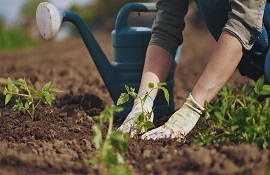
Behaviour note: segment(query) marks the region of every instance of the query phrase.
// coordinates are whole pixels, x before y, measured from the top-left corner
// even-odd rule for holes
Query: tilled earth
[[[8,106],[3,105],[4,96],[0,94],[0,175],[21,174],[60,175],[87,174],[95,172],[95,168],[81,163],[86,160],[90,160],[97,152],[92,142],[94,132],[91,129],[94,122],[90,116],[98,115],[104,108],[112,103],[110,96],[81,38],[73,38],[63,42],[44,41],[39,48],[0,53],[0,77],[16,79],[23,77],[30,81],[36,89],[41,89],[46,82],[51,80],[53,86],[65,91],[54,96],[53,106],[42,105],[36,110],[36,117],[33,122],[29,116],[12,110],[13,99]],[[208,147],[201,147],[191,146],[193,136],[189,136],[184,144],[173,140],[147,141],[136,138],[130,140],[128,150],[125,156],[133,174],[160,174],[164,175],[185,174],[193,175],[212,174],[242,174],[263,175],[269,173],[269,166],[270,154],[269,149],[261,149],[255,144],[238,144],[216,145]],[[214,47],[215,42],[202,24],[198,29],[191,28],[193,24],[188,22],[184,35],[185,35],[181,58],[175,74],[175,94],[174,98],[176,109],[179,108],[199,77]],[[95,37],[110,60],[112,56],[112,50],[110,34],[96,32]],[[254,85],[254,81],[242,76],[236,71],[227,84],[231,87],[241,88],[244,84]],[[162,124],[169,117],[165,117],[155,121],[156,125]],[[115,128],[121,123],[121,119],[115,121]],[[0,93],[4,86],[0,84]],[[191,20],[187,16],[187,21]]]

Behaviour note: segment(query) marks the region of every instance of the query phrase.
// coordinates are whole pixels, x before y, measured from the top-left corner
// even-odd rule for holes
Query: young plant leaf
[[[126,93],[121,93],[121,94],[117,102],[117,105],[121,105],[125,103],[129,100],[129,95]]]
[[[124,110],[125,109],[121,106],[114,106],[113,111],[118,113]]]
[[[119,131],[115,132],[113,132],[110,137],[112,145],[119,151],[119,153],[123,155],[126,151],[128,147],[128,143],[127,139],[128,140],[126,136],[123,137],[123,133]]]
[[[48,81],[44,86],[42,89],[42,92],[47,91],[48,91],[50,84],[51,86],[51,81]]]
[[[49,87],[49,92],[55,92],[57,93],[64,92],[59,89],[54,87],[50,88]]]
[[[43,92],[44,94],[45,99],[48,104],[51,105],[52,105],[52,94],[48,92]]]
[[[6,95],[8,92],[7,88],[5,87],[4,86],[3,95]]]
[[[154,83],[149,83],[148,86],[151,90],[152,89],[154,88]]]
[[[14,90],[13,89],[14,84],[13,84],[12,80],[8,77],[8,84],[7,89],[10,91]]]
[[[7,94],[5,98],[5,105],[7,105],[11,99],[12,98],[12,94]]]
[[[147,121],[145,122],[144,123],[144,127],[148,129],[155,128],[155,126],[153,122]]]
[[[102,133],[100,129],[97,125],[94,125],[92,128],[95,133],[95,135],[92,141],[93,141],[94,145],[97,149],[100,149],[102,141]]]

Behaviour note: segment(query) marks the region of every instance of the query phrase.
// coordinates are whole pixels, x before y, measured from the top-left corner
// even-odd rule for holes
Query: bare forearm
[[[224,31],[221,35],[216,47],[213,52],[207,65],[203,73],[194,87],[192,93],[194,98],[199,104],[204,105],[205,101],[209,102],[215,97],[219,90],[223,87],[235,70],[243,54],[243,48],[241,44],[237,38],[228,32]]]
[[[149,45],[146,55],[145,65],[144,67],[142,79],[140,87],[138,94],[145,94],[147,90],[148,91],[149,91],[148,84],[150,80],[152,84],[153,83],[156,84],[156,83],[165,82],[173,64],[174,60],[172,56],[164,49],[160,47],[155,45],[151,45],[150,47]],[[152,99],[153,98],[154,100],[157,94],[157,91],[153,91],[151,94]]]

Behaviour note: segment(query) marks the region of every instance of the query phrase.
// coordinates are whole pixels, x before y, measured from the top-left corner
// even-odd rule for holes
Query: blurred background
[[[40,0],[1,0],[0,11],[0,50],[11,50],[21,48],[34,47],[38,45],[41,40],[36,24],[35,16],[37,7],[40,2],[49,2],[53,4],[58,8],[64,10],[68,10],[76,12],[83,17],[89,26],[92,31],[101,31],[110,32],[114,29],[115,21],[117,15],[120,9],[126,4],[130,2],[155,2],[155,0],[85,0],[46,0],[48,1]],[[70,37],[78,36],[77,30],[69,23],[64,23],[60,29],[60,30],[54,38],[55,41],[58,41],[66,39]],[[201,25],[202,23],[198,13],[193,13],[194,25]],[[155,15],[152,12],[149,21],[153,22],[152,21]],[[151,27],[152,23],[148,23],[146,27]],[[144,16],[140,19],[149,19]],[[190,1],[191,5],[195,2]]]
[[[0,50],[11,50],[21,48],[32,47],[36,47],[42,41],[40,37],[39,33],[37,29],[35,15],[37,6],[41,2],[49,2],[53,4],[60,9],[64,10],[68,10],[76,12],[83,17],[91,29],[91,30],[106,31],[110,32],[114,27],[115,23],[115,19],[121,7],[127,3],[132,2],[156,2],[153,0],[85,0],[50,0],[46,1],[38,0],[1,0],[0,11]],[[71,37],[78,36],[77,30],[73,26],[68,23],[64,23],[60,30],[54,38],[55,41],[63,40]]]

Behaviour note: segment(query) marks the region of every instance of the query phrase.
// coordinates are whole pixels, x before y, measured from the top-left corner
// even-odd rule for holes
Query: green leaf
[[[12,98],[12,94],[7,94],[5,98],[5,105],[7,105],[11,99]]]
[[[231,126],[231,130],[234,131],[240,127],[237,125],[233,125],[235,126]]]
[[[93,141],[94,145],[97,149],[100,149],[102,141],[102,133],[100,129],[97,125],[94,125],[92,128],[95,133],[95,135],[92,141]]]
[[[144,113],[142,112],[139,116],[137,120],[140,122],[143,122],[145,117]]]
[[[270,95],[270,85],[263,85],[261,91],[258,93],[261,95]]]
[[[27,111],[29,108],[29,102],[28,101],[26,102],[25,103],[24,107]]]
[[[145,121],[147,122],[143,122],[145,123],[143,124],[145,128],[150,129],[155,127],[154,123],[150,121]]]
[[[148,84],[148,88],[153,89],[154,87],[154,83],[149,82],[151,83]]]
[[[162,89],[164,93],[165,98],[169,106],[169,99],[170,99],[168,90],[166,89]]]
[[[124,108],[120,106],[115,106],[113,109],[114,112],[120,112],[124,110]]]
[[[224,99],[221,106],[221,110],[222,114],[225,114],[227,112],[229,104],[229,101],[225,99]]]
[[[19,93],[19,88],[18,87],[14,85],[12,91],[12,92],[17,93]]]
[[[64,92],[59,89],[54,87],[50,88],[49,87],[49,92],[55,92],[57,93]]]
[[[166,82],[164,82],[156,84],[158,85],[158,89],[159,88],[167,86],[167,83]]]
[[[4,87],[3,94],[4,95],[5,95],[9,92],[6,91],[8,91],[6,87]]]
[[[247,91],[247,85],[244,85],[241,90],[242,94],[245,95]]]
[[[15,104],[13,107],[13,110],[16,111],[19,109],[19,106]]]
[[[21,78],[20,78],[15,81],[21,84],[26,84],[26,83],[25,79]]]
[[[128,93],[130,92],[129,88],[126,84],[125,87],[125,88]]]
[[[29,91],[34,94],[39,95],[37,94],[42,94],[40,93],[36,90],[33,88],[29,88]]]
[[[121,93],[121,94],[117,102],[117,105],[121,105],[127,102],[128,100],[129,102],[129,95],[126,93]]]
[[[52,94],[48,92],[44,92],[44,96],[47,103],[50,105],[52,104]]]
[[[13,84],[12,80],[8,77],[8,84],[7,89],[10,91],[14,90],[13,89],[14,84]]]
[[[127,94],[131,94],[135,92],[135,88],[129,87],[125,85],[126,91],[129,93]]]
[[[48,81],[44,86],[42,89],[42,92],[50,90],[49,89],[50,84],[51,86],[51,81]]]
[[[232,95],[234,97],[236,97],[237,96],[237,92],[236,88],[233,88]],[[243,92],[243,89],[242,90]]]
[[[142,127],[142,124],[138,124],[136,128],[136,133],[139,134],[141,133],[143,125]]]
[[[217,111],[215,111],[214,114],[220,121],[224,120],[224,118],[221,112]]]
[[[130,95],[135,99],[137,97],[137,93],[135,92],[135,88],[130,87],[128,91],[127,91],[129,95]]]
[[[261,91],[264,84],[264,77],[262,77],[264,76],[260,77],[257,81],[255,85],[254,91],[258,94],[260,94],[260,90]]]
[[[226,97],[229,95],[229,89],[227,85],[226,85],[218,92],[218,96],[219,95]]]
[[[120,164],[115,166],[110,167],[109,172],[108,174],[113,175],[131,175],[131,171],[124,165]]]
[[[123,137],[123,133],[119,131],[115,131],[117,132],[112,132],[110,136],[111,142],[114,148],[118,150],[120,154],[122,154],[123,155],[126,151],[128,147],[128,140]]]

